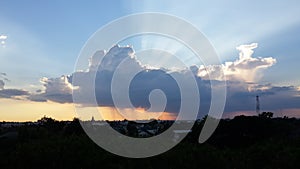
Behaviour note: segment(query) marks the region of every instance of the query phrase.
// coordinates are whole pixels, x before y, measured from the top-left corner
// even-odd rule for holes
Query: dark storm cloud
[[[146,109],[150,107],[149,96],[150,92],[155,89],[161,89],[164,93],[167,99],[166,111],[175,113],[179,111],[181,100],[180,92],[178,84],[174,78],[175,77],[184,81],[188,72],[192,72],[200,93],[200,107],[199,111],[201,115],[207,113],[210,107],[211,97],[211,81],[205,77],[201,78],[199,74],[205,70],[194,65],[190,69],[171,71],[163,68],[155,69],[143,65],[135,58],[134,51],[131,47],[121,47],[116,45],[108,51],[98,51],[89,59],[89,68],[85,71],[75,72],[69,76],[62,76],[58,78],[44,78],[40,81],[43,83],[45,90],[39,92],[28,97],[31,101],[46,101],[48,100],[60,103],[72,103],[72,89],[76,89],[74,91],[82,94],[78,102],[84,106],[90,106],[92,102],[88,96],[90,91],[95,91],[96,100],[99,106],[115,106],[111,94],[111,88],[112,78],[117,68],[126,76],[126,72],[133,70],[139,70],[139,72],[132,80],[129,87],[129,96],[130,100],[135,107],[141,107]],[[265,109],[272,110],[284,108],[300,108],[300,94],[297,88],[293,86],[274,86],[271,84],[259,84],[246,82],[242,79],[248,79],[245,77],[239,78],[230,78],[227,82],[227,96],[225,112],[242,111],[248,111],[255,110],[255,98],[258,94],[261,99],[261,106]],[[243,61],[243,66],[246,66],[245,58],[251,61],[256,60],[251,57],[253,51],[247,48],[245,57],[239,57]],[[261,62],[272,61],[272,63],[264,64],[263,68],[273,65],[274,59],[270,58],[265,59],[260,57]],[[86,85],[89,82],[95,82],[95,90],[88,89]],[[259,63],[257,68],[249,61],[251,69],[257,69],[263,66]],[[118,67],[126,58],[128,61],[122,68]],[[78,79],[75,81],[71,80],[74,76]],[[104,57],[100,65],[99,62],[101,57]],[[236,77],[244,75],[242,74],[235,74]],[[219,84],[218,78],[213,81]],[[257,76],[255,74],[251,74],[251,77]],[[93,74],[97,75],[93,80]],[[117,81],[122,85],[123,81]],[[236,61],[237,64],[242,61]]]
[[[122,61],[129,58],[128,63],[123,68],[118,68],[120,72],[125,73],[124,76],[126,76],[126,72],[129,72],[134,69],[140,71],[132,80],[129,87],[129,97],[134,107],[139,107],[147,109],[150,108],[149,96],[152,90],[159,89],[164,92],[167,99],[167,103],[165,111],[170,112],[179,112],[181,100],[180,91],[179,87],[174,77],[182,81],[188,80],[186,74],[191,70],[184,70],[180,71],[168,72],[164,69],[150,69],[140,64],[133,55],[133,49],[129,47],[123,47],[115,46],[106,53],[104,52],[96,52],[94,56],[90,59],[90,70],[86,72],[76,72],[70,77],[76,77],[78,81],[71,83],[75,86],[79,86],[78,92],[82,93],[81,98],[81,103],[88,105],[92,101],[85,97],[85,94],[90,91],[85,86],[86,82],[94,80],[90,78],[94,72],[92,71],[96,71],[95,86],[95,93],[98,105],[101,106],[115,106],[112,98],[111,91],[112,78],[117,68]],[[209,81],[202,81],[201,78],[195,75],[195,79],[199,87],[201,93],[201,97],[209,101],[210,95],[210,88]],[[96,59],[101,55],[105,55],[100,65],[97,63],[100,59]],[[122,79],[118,83],[123,84]],[[92,61],[98,61],[95,63],[91,62]],[[204,100],[203,103],[207,103]]]

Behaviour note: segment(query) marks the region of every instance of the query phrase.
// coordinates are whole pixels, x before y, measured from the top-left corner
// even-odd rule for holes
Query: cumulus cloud
[[[100,60],[107,52],[104,50],[99,50],[101,51],[97,51],[93,56],[89,58],[89,71],[96,71],[98,68],[100,61]]]
[[[198,75],[203,78],[208,79],[214,79],[219,80],[223,79],[223,77],[222,70],[227,80],[238,81],[251,82],[255,82],[259,80],[261,78],[262,74],[261,70],[265,69],[275,64],[276,63],[276,59],[269,57],[262,58],[262,57],[255,58],[253,57],[252,56],[254,52],[253,50],[258,47],[258,43],[251,43],[253,44],[245,45],[241,45],[236,48],[239,52],[240,51],[239,55],[239,59],[238,59],[233,62],[225,62],[225,64],[219,65],[208,65],[207,67],[201,66],[199,69]],[[211,76],[210,78],[209,76],[209,72]]]
[[[97,71],[101,71],[105,70],[109,71],[114,72],[120,63],[126,59],[129,59],[128,66],[129,67],[124,67],[129,69],[133,66],[137,66],[140,67],[141,65],[135,57],[133,48],[129,46],[123,47],[118,46],[120,45],[114,45],[106,54],[105,51],[99,51],[94,54],[96,55],[93,55],[91,60],[95,61],[91,64],[91,61],[90,64],[92,67],[91,66],[90,69],[94,67],[92,66],[95,65],[99,65],[99,68],[98,66]],[[105,56],[101,62],[100,66],[99,63],[99,57],[102,56],[100,55]]]
[[[140,64],[136,59],[134,53],[135,53],[132,47],[127,46],[125,47],[121,47],[118,45],[114,45],[108,52],[105,50],[96,51],[94,55],[90,57],[89,62],[89,71],[96,71],[101,70],[114,71],[116,68],[124,59],[131,58],[133,62],[129,63],[131,64],[135,64],[140,65]],[[100,60],[103,56],[104,57],[103,59],[100,65]]]
[[[116,70],[121,73],[121,77],[127,78],[129,72],[136,71],[140,72],[132,79],[129,90],[129,95],[133,105],[137,107],[146,109],[150,108],[149,95],[153,89],[161,89],[165,94],[168,101],[166,107],[166,111],[171,112],[178,112],[180,107],[180,99],[179,88],[176,82],[172,76],[176,76],[182,79],[186,78],[184,71],[169,73],[164,69],[150,69],[149,66],[143,65],[136,59],[133,48],[128,46],[122,47],[115,45],[107,52],[103,51],[99,51],[94,54],[89,61],[90,68],[85,72],[76,72],[70,77],[75,77],[79,80],[71,83],[79,88],[75,92],[81,92],[82,103],[87,105],[92,101],[84,97],[90,90],[86,88],[85,83],[94,79],[90,79],[92,72],[96,70],[95,89],[98,106],[114,106],[111,93],[111,85],[113,76]],[[101,56],[104,59],[99,63]],[[121,108],[126,108],[125,105],[121,105]],[[120,79],[120,83],[122,84],[122,79]],[[122,64],[125,60],[126,64]]]
[[[47,78],[45,77],[41,79],[41,83],[45,86],[46,89],[45,92],[50,94],[67,93],[71,93],[72,91],[72,86],[69,82],[69,76],[62,76],[59,78]]]
[[[122,77],[126,78],[127,73],[138,70],[139,72],[132,80],[129,87],[129,94],[130,100],[135,107],[146,109],[150,108],[149,96],[150,92],[155,89],[159,89],[163,91],[167,99],[166,107],[165,111],[175,113],[179,111],[181,102],[180,89],[174,77],[183,81],[187,81],[186,78],[189,72],[192,72],[196,81],[200,94],[200,107],[199,112],[201,116],[208,112],[210,106],[211,96],[211,79],[217,84],[222,78],[220,72],[223,71],[227,79],[227,101],[225,111],[226,112],[255,110],[255,96],[260,94],[262,101],[262,107],[269,110],[280,108],[300,108],[300,94],[298,88],[293,86],[274,86],[271,84],[258,84],[255,82],[259,77],[260,71],[269,67],[276,63],[276,59],[269,57],[252,57],[253,51],[258,45],[255,43],[248,45],[241,45],[236,48],[240,51],[238,59],[232,62],[226,62],[222,65],[194,66],[182,70],[170,71],[164,68],[158,69],[143,65],[137,60],[133,48],[129,46],[121,47],[116,45],[107,51],[102,50],[95,53],[89,60],[89,66],[86,71],[75,72],[69,76],[62,76],[58,78],[44,78],[40,79],[45,89],[30,95],[28,98],[33,101],[52,101],[60,103],[68,103],[72,102],[72,89],[76,89],[74,92],[82,93],[82,97],[77,101],[84,106],[90,106],[92,100],[84,96],[89,95],[90,90],[86,87],[86,82],[95,81],[95,92],[96,100],[99,106],[111,107],[115,106],[112,99],[111,90],[112,79],[117,69]],[[127,109],[126,104],[122,105],[121,109]],[[207,71],[210,72],[211,77],[209,79]],[[76,77],[76,82],[72,79]],[[122,85],[123,81],[118,81]]]
[[[47,78],[45,77],[40,80],[40,81],[43,85],[45,89],[44,91],[38,91],[38,94],[33,94],[28,98],[33,101],[44,102],[48,100],[60,103],[71,103],[72,101],[72,91],[73,87],[71,83],[70,82],[70,77],[68,76],[62,76],[58,78]]]

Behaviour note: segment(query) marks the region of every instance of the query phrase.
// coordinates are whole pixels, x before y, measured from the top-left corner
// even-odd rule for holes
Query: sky
[[[117,1],[93,2],[87,3],[83,1],[49,1],[41,2],[32,0],[26,1],[5,0],[1,2],[0,11],[0,121],[21,121],[36,120],[45,115],[61,120],[71,119],[77,115],[71,100],[72,89],[76,87],[70,79],[78,73],[75,69],[77,58],[86,41],[100,28],[114,20],[127,15],[145,12],[159,12],[169,14],[181,18],[195,26],[204,34],[214,47],[222,63],[213,63],[204,68],[200,62],[191,61],[190,65],[197,65],[196,74],[198,83],[204,84],[208,83],[207,71],[215,75],[212,80],[218,80],[219,70],[223,70],[228,81],[227,96],[224,117],[231,117],[238,114],[252,114],[255,107],[255,95],[260,93],[262,110],[273,111],[278,116],[285,115],[299,117],[300,113],[299,91],[300,81],[298,74],[300,33],[300,23],[299,12],[300,2],[295,0],[281,1],[238,1],[234,0],[224,1],[190,1],[186,2],[178,1]],[[172,52],[177,49],[178,44],[168,39],[148,35],[141,37],[135,37],[122,41],[117,51],[125,58],[131,56],[120,51],[127,50],[137,51],[133,63],[139,65],[143,71],[145,65],[156,67],[164,67],[180,73],[180,77],[184,75],[180,62],[170,56],[165,56],[165,61],[156,62],[159,58],[158,55],[140,57],[138,51],[144,48],[162,48]],[[106,103],[99,108],[110,118],[119,118],[118,114],[112,115],[115,110],[108,100],[100,100]],[[163,73],[152,70],[140,76],[141,82],[137,82],[137,86],[147,82],[151,74],[166,75]],[[176,104],[167,105],[168,112],[162,118],[170,118],[174,116]],[[149,106],[146,101],[134,103],[141,114]],[[183,61],[190,54],[183,50],[178,53]],[[149,118],[156,117],[155,112],[145,114],[140,118]],[[134,116],[127,107],[122,107],[122,111]],[[178,96],[171,94],[165,97],[176,100]],[[206,113],[208,105],[203,105],[203,109],[199,114]],[[91,65],[88,65],[86,75],[91,71]],[[138,96],[133,95],[133,100],[141,100]],[[172,86],[167,76],[164,80]],[[110,49],[102,49],[107,51],[106,55],[109,56]],[[170,87],[170,93],[178,90]],[[109,64],[103,67],[116,68]],[[129,49],[121,46],[132,45]],[[205,88],[198,87],[200,91],[205,91]],[[141,93],[142,91],[137,90],[132,93]],[[204,99],[203,103],[210,102]],[[154,86],[149,86],[149,91]],[[99,95],[104,95],[100,91]],[[90,63],[87,59],[86,64]]]

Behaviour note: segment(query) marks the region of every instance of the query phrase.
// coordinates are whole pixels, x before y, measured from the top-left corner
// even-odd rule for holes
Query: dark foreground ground
[[[175,169],[191,169],[195,168],[216,169],[285,169],[296,169],[300,168],[300,120],[292,118],[249,117],[242,116],[238,116],[231,120],[222,120],[215,133],[206,143],[202,144],[196,143],[204,121],[199,121],[195,124],[191,133],[181,143],[171,150],[158,156],[142,159],[133,159],[120,157],[105,151],[92,142],[82,130],[77,119],[71,122],[61,122],[48,118],[43,118],[38,125],[27,124],[22,126],[8,127],[1,123],[0,138],[0,169],[18,168],[23,169],[44,169],[49,168],[62,169],[94,169],[98,168],[113,169],[152,169],[156,168]]]

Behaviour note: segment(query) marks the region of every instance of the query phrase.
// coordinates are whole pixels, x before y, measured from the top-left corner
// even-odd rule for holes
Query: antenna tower
[[[256,99],[256,112],[258,116],[260,113],[260,104],[259,97],[257,94]]]

